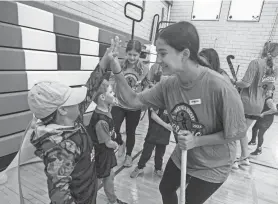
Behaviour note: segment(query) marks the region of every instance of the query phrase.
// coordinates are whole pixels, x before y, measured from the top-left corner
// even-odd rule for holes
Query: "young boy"
[[[162,109],[156,109],[148,108],[149,120],[149,125],[148,132],[146,136],[142,154],[139,160],[138,165],[131,174],[129,177],[134,178],[143,173],[143,169],[150,158],[152,154],[152,152],[156,147],[155,154],[155,174],[162,177],[163,173],[162,167],[163,161],[163,157],[165,153],[166,147],[169,144],[170,136],[172,129],[168,116],[167,111]],[[161,80],[162,72],[160,66],[152,66],[148,77],[150,82],[154,85]]]
[[[110,62],[110,57],[106,54],[102,59],[97,67],[92,73],[85,87],[73,88],[57,82],[49,82],[51,81],[37,83],[29,92],[28,97],[28,104],[37,121],[28,129],[32,131],[31,142],[36,148],[35,154],[43,160],[45,167],[45,173],[47,177],[49,196],[52,204],[96,204],[96,200],[98,185],[97,177],[94,159],[94,149],[93,144],[84,127],[82,121],[82,116],[92,101],[94,95],[100,84],[108,75],[104,73]],[[112,47],[106,52],[111,54]]]
[[[97,105],[95,110],[91,118],[89,126],[87,128],[88,132],[92,139],[94,143],[95,151],[95,158],[97,177],[98,179],[102,179],[105,193],[109,201],[109,204],[126,204],[126,203],[118,199],[115,194],[114,185],[114,176],[113,167],[117,166],[117,162],[114,150],[118,148],[118,144],[111,139],[115,139],[114,125],[111,113],[111,106],[117,103],[112,87],[107,80],[103,80],[96,94],[95,95],[94,100]]]

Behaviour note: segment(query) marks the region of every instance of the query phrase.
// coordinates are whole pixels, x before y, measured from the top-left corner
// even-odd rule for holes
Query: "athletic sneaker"
[[[232,169],[236,170],[239,169],[239,165],[237,159],[232,166]]]
[[[130,175],[131,178],[135,178],[139,176],[139,175],[144,173],[143,169],[139,169],[138,166],[132,171],[132,173]]]
[[[123,166],[126,167],[131,167],[132,165],[132,157],[128,155],[126,155]]]
[[[162,177],[164,172],[162,171],[164,170],[155,170],[154,172],[157,176]]]
[[[250,166],[249,158],[247,157],[243,159],[241,158],[237,159],[234,163],[232,167],[232,169],[239,169],[239,166]]]
[[[250,145],[256,145],[256,142],[251,141],[247,144]]]
[[[126,146],[125,142],[124,141],[122,145],[119,145],[118,150],[118,155],[117,153],[118,157],[121,157],[125,154]]]
[[[250,166],[250,162],[248,157],[247,157],[243,159],[241,157],[239,160],[239,165],[242,166]]]
[[[250,154],[252,155],[258,155],[262,154],[262,147],[258,147],[255,151]]]
[[[127,203],[122,201],[118,199],[117,200],[117,201],[113,203],[109,202],[107,203],[110,204],[127,204]]]

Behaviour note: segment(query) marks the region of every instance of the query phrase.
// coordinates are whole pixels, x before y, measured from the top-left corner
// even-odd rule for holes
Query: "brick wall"
[[[278,11],[278,1],[265,1],[260,20],[259,22],[229,22],[226,20],[229,12],[230,1],[224,0],[222,5],[220,17],[220,21],[191,21],[198,29],[201,41],[201,48],[215,48],[220,56],[221,67],[230,73],[226,59],[226,56],[232,54],[236,59],[232,61],[235,68],[235,70],[239,64],[240,66],[238,77],[240,80],[243,76],[249,63],[253,59],[258,57],[262,50],[263,45],[269,38],[270,33],[272,29],[272,25]],[[172,21],[179,21],[183,20],[190,21],[193,3],[193,1],[174,1],[170,17]],[[273,41],[278,42],[278,30],[277,28],[275,33],[274,31]],[[276,85],[275,101],[278,102],[278,82]],[[274,60],[278,63],[278,59]]]
[[[120,1],[104,0],[102,1],[44,1],[45,4],[74,14],[80,16],[98,23],[102,24],[127,33],[131,33],[132,29],[132,21],[128,19],[124,16],[124,6],[127,1],[126,0]],[[163,6],[165,9],[165,15],[164,19],[166,19],[167,11],[167,4],[163,1],[159,1],[145,1],[145,7],[144,18],[142,22],[135,24],[135,36],[140,37],[144,39],[149,40],[150,32],[153,16],[157,13],[161,16]],[[142,0],[133,0],[132,2],[138,5],[142,6]]]

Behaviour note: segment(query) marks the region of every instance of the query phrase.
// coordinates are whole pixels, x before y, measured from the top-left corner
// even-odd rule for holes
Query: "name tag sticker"
[[[189,101],[189,105],[197,105],[201,104],[201,99],[194,99]]]

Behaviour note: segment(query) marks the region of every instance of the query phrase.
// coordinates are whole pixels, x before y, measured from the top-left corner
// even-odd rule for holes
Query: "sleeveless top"
[[[113,167],[117,166],[117,162],[115,154],[113,148],[108,148],[105,143],[99,143],[95,128],[97,123],[101,120],[106,121],[109,127],[109,130],[112,134],[112,140],[114,139],[113,137],[115,136],[113,119],[112,119],[105,115],[94,111],[91,118],[90,122],[87,128],[89,134],[92,139],[95,149],[95,159],[97,175],[98,178],[104,178],[109,176],[110,172]]]
[[[271,114],[266,115],[262,118],[259,120],[268,121],[272,121],[274,118],[275,113]],[[264,106],[262,112],[262,113],[270,110],[270,109],[267,104],[267,100],[274,98],[272,97],[267,97],[265,101]]]
[[[169,144],[170,136],[171,132],[170,131],[159,124],[154,120],[151,117],[151,111],[152,110],[148,109],[149,121],[149,126],[147,135],[145,139],[145,141],[153,144],[158,144],[167,145]],[[162,119],[165,123],[170,123],[167,111],[162,109],[158,109],[158,113],[157,114],[161,120]]]

